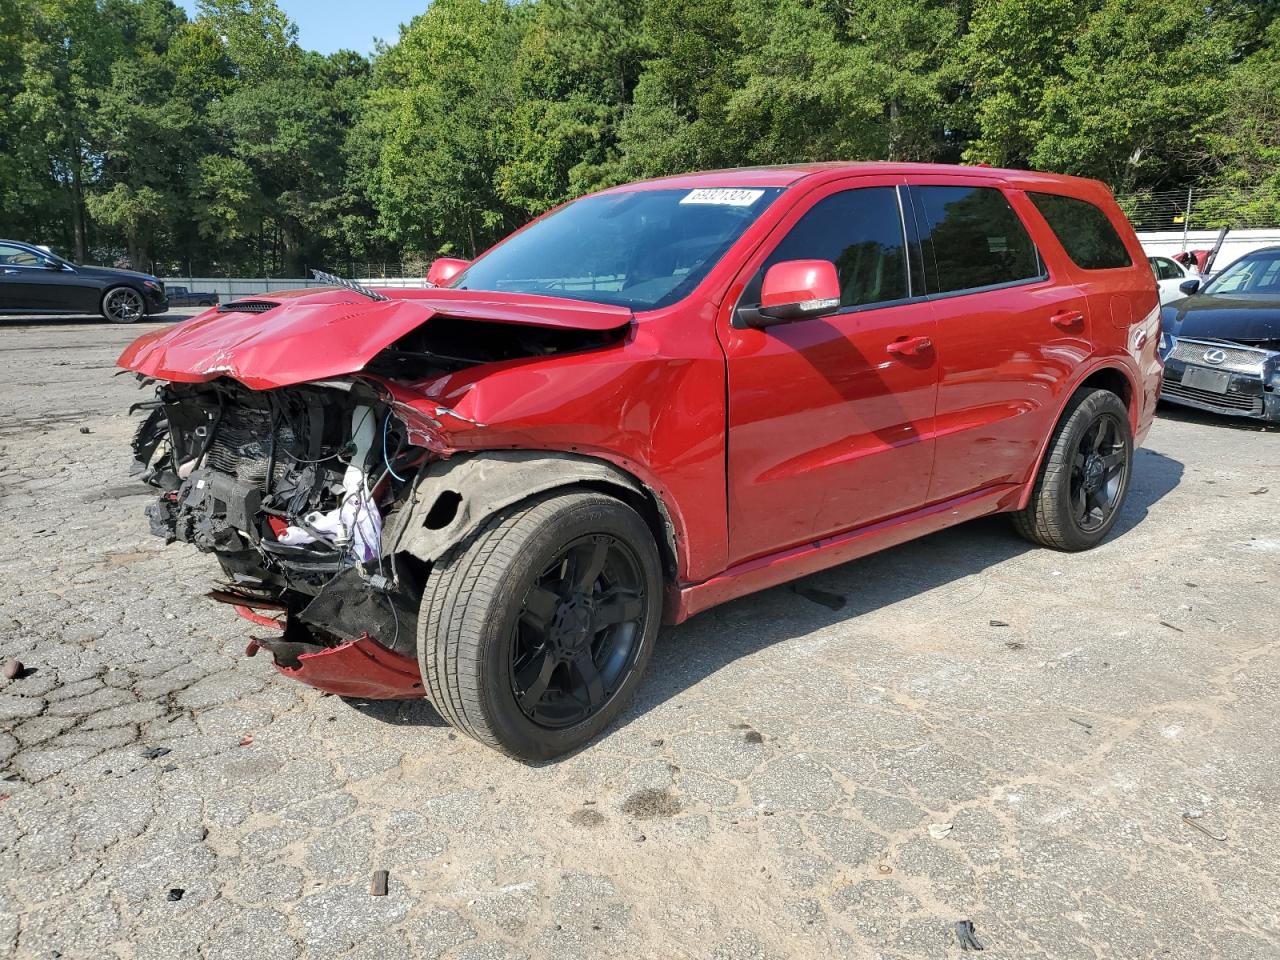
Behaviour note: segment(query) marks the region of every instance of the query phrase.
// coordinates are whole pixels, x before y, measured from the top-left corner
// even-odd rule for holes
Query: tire
[[[107,290],[100,303],[100,311],[103,317],[110,322],[123,324],[136,322],[146,316],[146,305],[142,294],[130,287],[120,286]]]
[[[1133,444],[1128,411],[1118,396],[1105,389],[1083,388],[1073,396],[1055,429],[1028,505],[1013,515],[1015,528],[1021,536],[1037,544],[1062,551],[1075,552],[1093,548],[1107,536],[1120,514],[1132,474]]]
[[[417,639],[419,661],[431,703],[454,727],[480,742],[524,761],[546,760],[572,750],[591,740],[615,718],[639,683],[660,627],[663,582],[657,546],[648,527],[637,513],[617,499],[595,492],[557,492],[512,507],[492,517],[473,537],[454,548],[434,566],[424,590]]]

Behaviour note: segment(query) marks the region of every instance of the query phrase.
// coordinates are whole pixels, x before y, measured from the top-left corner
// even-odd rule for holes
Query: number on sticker
[[[686,204],[710,204],[736,206],[751,206],[763,195],[764,191],[756,189],[726,188],[701,188],[690,191],[679,203]]]

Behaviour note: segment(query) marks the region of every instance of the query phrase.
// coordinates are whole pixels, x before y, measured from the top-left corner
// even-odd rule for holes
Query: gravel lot
[[[227,608],[200,599],[214,572],[212,560],[146,533],[146,492],[127,477],[128,405],[140,396],[131,378],[111,378],[118,350],[146,328],[0,318],[8,370],[0,385],[0,649],[32,670],[0,688],[0,950],[22,957],[395,958],[923,958],[959,956],[953,924],[969,918],[989,956],[1027,958],[1273,958],[1280,954],[1280,631],[1280,434],[1166,409],[1137,460],[1135,483],[1117,534],[1099,550],[1075,557],[1029,548],[1000,519],[978,522],[716,610],[664,633],[639,699],[610,733],[575,757],[525,768],[450,732],[425,704],[349,703],[279,679],[264,656],[242,656],[250,629]],[[368,895],[373,870],[390,870],[389,896]]]

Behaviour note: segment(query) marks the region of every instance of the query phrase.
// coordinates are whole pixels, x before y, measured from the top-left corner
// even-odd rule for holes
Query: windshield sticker
[[[746,207],[753,205],[765,192],[759,189],[719,188],[701,188],[690,191],[685,197],[680,200],[680,204],[708,204]]]

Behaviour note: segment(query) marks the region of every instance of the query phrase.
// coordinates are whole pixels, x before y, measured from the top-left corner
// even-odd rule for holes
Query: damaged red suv
[[[249,645],[267,649],[281,672],[336,694],[373,698],[425,697],[458,729],[519,759],[548,758],[583,744],[609,723],[636,688],[662,622],[674,624],[714,605],[978,516],[1009,511],[1020,534],[1054,549],[1081,550],[1101,542],[1116,521],[1160,389],[1158,295],[1141,246],[1108,191],[1097,182],[1017,171],[906,164],[830,164],[711,172],[626,185],[573,201],[526,226],[471,263],[436,261],[434,289],[381,291],[350,285],[241,299],[135,341],[119,362],[158,390],[133,445],[138,467],[162,494],[147,510],[155,533],[216,555],[226,580],[210,594],[274,633]]]

